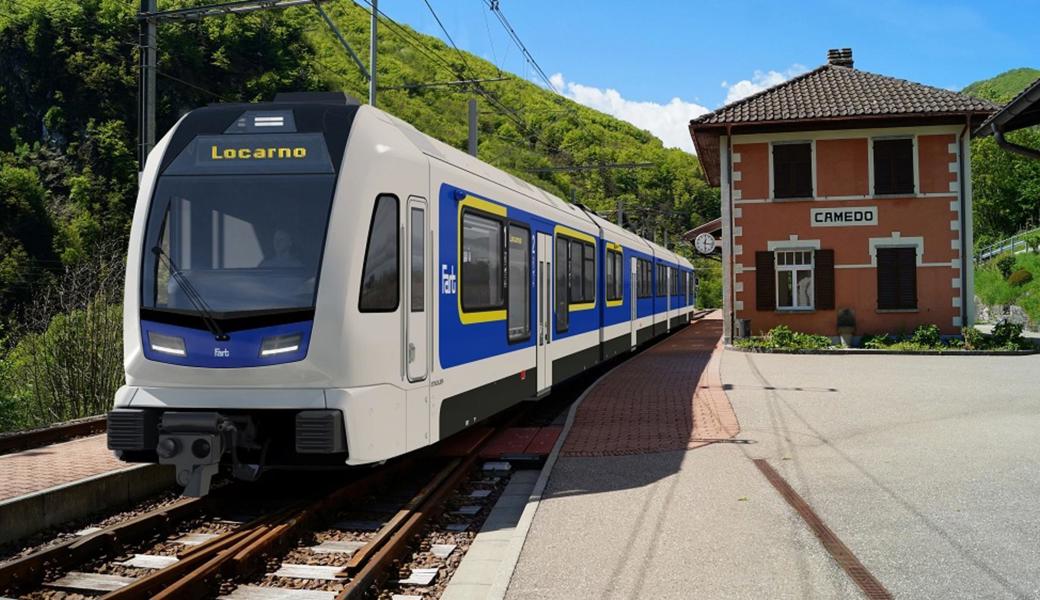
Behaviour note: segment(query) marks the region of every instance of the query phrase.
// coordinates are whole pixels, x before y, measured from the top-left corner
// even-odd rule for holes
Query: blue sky
[[[630,121],[660,136],[666,144],[692,150],[682,124],[695,115],[824,63],[828,47],[852,47],[857,68],[957,90],[970,83],[1019,66],[1040,67],[1040,3],[1036,0],[997,2],[901,2],[893,0],[789,1],[658,1],[500,0],[500,7],[539,64],[565,94],[582,103]],[[429,0],[458,45],[522,76],[535,76],[483,0]],[[380,0],[381,11],[427,34],[444,37],[422,0]]]

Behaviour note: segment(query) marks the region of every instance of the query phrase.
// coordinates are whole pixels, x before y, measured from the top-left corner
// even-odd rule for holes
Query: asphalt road
[[[750,458],[767,458],[895,597],[916,599],[985,598],[1040,598],[1040,357],[819,356],[747,354],[728,350],[723,357],[722,378],[741,424],[741,436],[757,442],[742,448]]]

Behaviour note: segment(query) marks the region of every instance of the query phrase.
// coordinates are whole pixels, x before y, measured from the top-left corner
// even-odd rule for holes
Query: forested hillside
[[[60,420],[105,410],[120,379],[119,310],[122,262],[136,191],[137,3],[124,0],[14,0],[0,4],[0,430]],[[614,212],[618,199],[624,203],[627,226],[662,241],[667,229],[673,242],[684,229],[719,215],[718,192],[705,184],[695,157],[676,149],[665,149],[659,139],[624,122],[573,103],[548,90],[404,26],[382,22],[379,53],[380,107],[410,122],[423,131],[462,149],[466,144],[466,102],[471,96],[480,100],[480,158],[561,196],[574,199],[605,214]],[[312,6],[161,25],[159,32],[158,115],[160,136],[187,110],[212,102],[269,100],[279,91],[343,90],[359,98],[367,98],[367,83]],[[351,2],[330,2],[325,5],[347,39],[367,62],[369,14]],[[530,169],[613,163],[653,163],[652,169],[536,173]],[[452,87],[401,89],[416,83],[502,77],[477,89]],[[160,0],[160,9],[203,4],[200,0]]]
[[[972,175],[976,246],[984,245],[1026,229],[1040,226],[1040,162],[999,148],[992,136],[972,140]],[[1003,105],[1040,77],[1040,69],[1020,68],[1005,72],[993,78],[972,83],[962,91]],[[1033,127],[1008,134],[1007,138],[1017,144],[1040,149],[1040,128]]]

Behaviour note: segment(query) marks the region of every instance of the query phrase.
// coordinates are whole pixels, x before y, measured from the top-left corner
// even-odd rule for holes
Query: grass
[[[998,269],[998,259],[975,268],[975,293],[986,305],[1016,305],[1022,308],[1033,323],[1040,323],[1040,255],[1030,252],[1014,255],[1014,263],[1007,276]],[[1031,279],[1020,285],[1016,285],[1011,281],[1017,278],[1012,276],[1019,271],[1025,271],[1031,274]]]

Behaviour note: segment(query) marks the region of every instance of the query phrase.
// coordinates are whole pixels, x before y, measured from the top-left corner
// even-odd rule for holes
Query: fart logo
[[[236,148],[228,147],[222,148],[214,143],[211,147],[210,158],[215,161],[220,160],[266,160],[303,159],[307,157],[307,148],[302,146],[288,147],[274,147]]]
[[[214,348],[214,358],[230,358],[230,350],[226,348]]]
[[[454,265],[441,264],[441,293],[445,295],[453,295],[457,293],[457,277],[455,273]]]

